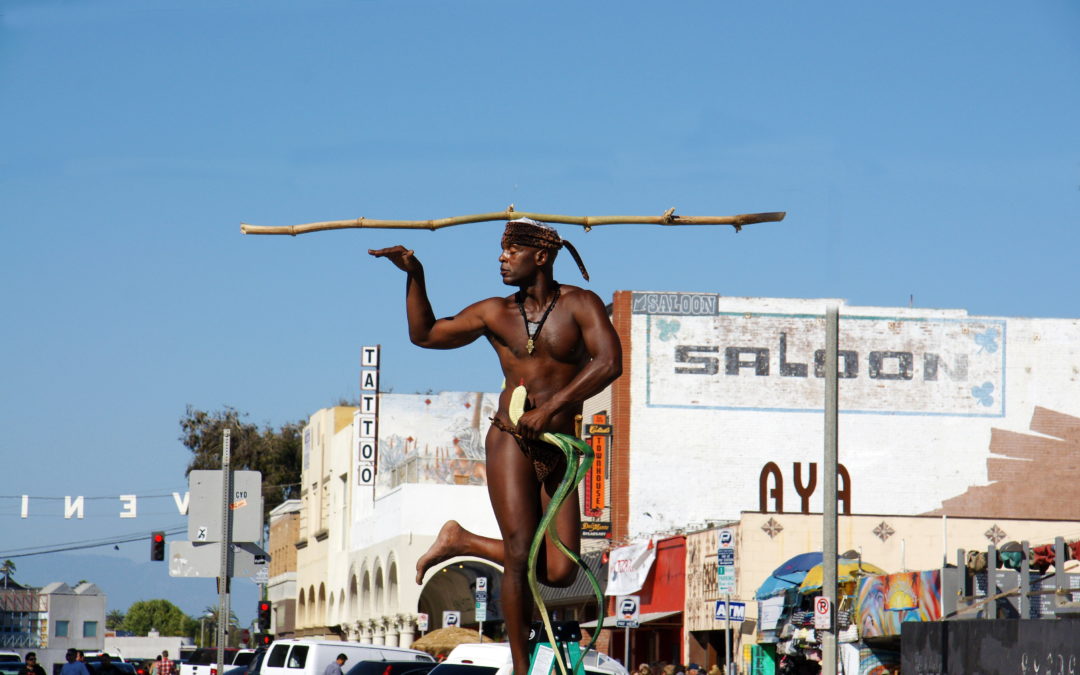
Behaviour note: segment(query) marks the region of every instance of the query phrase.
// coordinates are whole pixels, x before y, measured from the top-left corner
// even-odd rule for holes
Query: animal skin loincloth
[[[522,437],[515,428],[508,425],[497,418],[491,417],[491,422],[496,428],[513,436],[519,447],[532,461],[537,479],[542,482],[554,471],[565,464],[565,455],[552,445],[540,440],[531,441]]]

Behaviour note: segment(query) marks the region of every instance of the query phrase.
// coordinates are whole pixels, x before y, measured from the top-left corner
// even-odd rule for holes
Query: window
[[[308,651],[308,646],[294,645],[290,653],[287,662],[287,668],[303,669],[306,663],[306,659]]]
[[[92,638],[97,636],[98,621],[83,621],[83,638]]]
[[[289,645],[284,644],[275,645],[268,658],[266,664],[269,667],[283,667],[289,647]]]
[[[69,621],[65,620],[57,620],[55,623],[55,630],[54,637],[68,637],[68,633]]]

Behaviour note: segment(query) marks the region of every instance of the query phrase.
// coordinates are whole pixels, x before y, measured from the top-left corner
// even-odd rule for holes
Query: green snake
[[[597,625],[588,644],[571,668],[570,672],[576,672],[595,643],[600,632],[603,628],[603,593],[594,574],[582,560],[562,542],[554,525],[554,519],[565,500],[585,477],[594,460],[594,453],[591,447],[581,440],[566,434],[545,432],[539,437],[544,441],[559,448],[566,456],[566,472],[539,523],[530,548],[528,560],[528,585],[541,615],[549,643],[555,647],[556,641],[548,612],[541,596],[536,573],[536,564],[545,534],[549,537],[556,548],[576,564],[584,572],[594,591],[599,608]],[[523,413],[527,395],[525,386],[518,386],[512,393],[508,412],[511,422],[516,425]],[[556,661],[562,675],[569,675],[560,649],[554,648]]]

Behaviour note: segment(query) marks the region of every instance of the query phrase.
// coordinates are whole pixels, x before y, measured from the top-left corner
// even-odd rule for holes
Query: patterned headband
[[[562,239],[558,233],[553,227],[529,218],[520,218],[507,222],[503,237],[503,242],[549,250],[558,250],[565,247],[569,250],[585,280],[589,280],[589,275],[576,249],[569,241]]]

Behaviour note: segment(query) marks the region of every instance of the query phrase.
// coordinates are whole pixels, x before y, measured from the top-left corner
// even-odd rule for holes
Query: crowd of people
[[[94,663],[88,660],[84,652],[70,647],[65,654],[65,662],[60,671],[60,675],[126,675],[123,671],[114,664],[109,653],[102,653],[94,658]],[[176,675],[177,669],[174,661],[170,659],[167,651],[163,651],[150,665],[147,675]],[[36,652],[29,652],[24,656],[25,664],[19,671],[17,675],[47,675],[45,670],[38,662]]]
[[[716,664],[713,664],[706,672],[698,663],[690,663],[686,665],[676,664],[661,661],[652,664],[646,663],[641,663],[633,675],[707,675],[724,675],[724,669]]]

